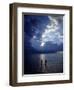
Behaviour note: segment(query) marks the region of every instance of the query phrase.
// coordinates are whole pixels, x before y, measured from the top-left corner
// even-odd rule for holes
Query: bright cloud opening
[[[61,44],[63,41],[63,35],[61,35],[60,31],[59,33],[60,27],[57,19],[50,16],[48,16],[51,23],[47,25],[45,30],[42,34],[41,39],[41,45],[39,46],[44,46],[45,43],[50,41],[51,42],[55,44]]]

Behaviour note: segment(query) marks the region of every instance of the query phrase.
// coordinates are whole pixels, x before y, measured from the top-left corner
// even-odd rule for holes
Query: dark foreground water
[[[25,58],[24,63],[24,74],[36,74],[49,73],[62,73],[63,71],[63,53],[61,52],[59,52],[57,53],[43,54],[26,54],[24,58]]]

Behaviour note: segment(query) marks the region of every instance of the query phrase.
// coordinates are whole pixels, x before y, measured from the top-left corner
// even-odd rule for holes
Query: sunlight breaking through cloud
[[[46,42],[50,42],[49,41],[53,43],[54,44],[61,44],[63,41],[63,35],[61,35],[60,31],[59,33],[60,27],[60,26],[57,19],[53,17],[49,16],[48,16],[51,23],[47,25],[45,30],[42,34],[41,38],[41,42],[40,46],[44,46]]]

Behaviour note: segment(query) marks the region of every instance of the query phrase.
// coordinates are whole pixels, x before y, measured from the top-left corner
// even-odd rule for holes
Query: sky
[[[50,14],[48,15],[24,15],[24,46],[27,51],[32,52],[50,52],[50,53],[52,52],[63,51],[63,15],[58,15]]]

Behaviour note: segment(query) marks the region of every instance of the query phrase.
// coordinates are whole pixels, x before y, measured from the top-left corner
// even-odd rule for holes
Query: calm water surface
[[[24,66],[24,74],[35,74],[48,73],[62,73],[63,71],[63,53],[61,52],[56,53],[44,54],[29,54],[25,55]]]

